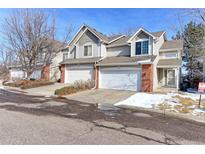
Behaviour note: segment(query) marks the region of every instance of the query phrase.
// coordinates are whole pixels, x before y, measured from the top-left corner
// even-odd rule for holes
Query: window
[[[148,54],[149,48],[149,43],[147,39],[146,41],[144,41],[136,42],[136,55],[147,54]]]
[[[92,56],[92,45],[85,45],[84,48],[84,56]]]
[[[162,53],[159,55],[163,58],[169,58],[167,59],[172,58],[177,58],[177,53],[175,52],[171,52],[167,53]]]
[[[68,58],[68,52],[64,52],[66,53],[63,53],[63,60],[69,59]]]
[[[142,52],[140,53],[144,54],[148,54],[148,41],[143,41],[142,44]]]

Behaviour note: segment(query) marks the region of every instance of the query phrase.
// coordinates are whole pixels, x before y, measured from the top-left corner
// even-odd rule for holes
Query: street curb
[[[189,115],[185,115],[180,113],[176,113],[175,111],[175,113],[165,110],[165,115],[178,118],[182,119],[187,120],[198,122],[205,124],[205,118],[201,118],[196,116]],[[129,106],[123,105],[119,105],[121,106],[115,106],[117,107],[127,109],[139,110],[144,111],[152,112],[162,114],[164,114],[164,111],[162,110],[156,109],[152,109],[140,107]],[[14,87],[4,86],[4,85],[2,86],[6,89],[4,90],[10,90],[14,92],[21,92],[25,94],[30,95],[39,96],[39,94],[38,93],[34,93],[28,92],[25,90],[19,89],[21,88]],[[49,97],[59,97],[55,95],[54,95],[50,95]],[[89,104],[88,102],[81,101],[79,102]],[[68,100],[73,100],[71,99],[64,97]],[[48,97],[49,96],[47,96],[43,95],[41,96]]]
[[[198,122],[205,124],[205,118],[203,119],[196,116],[186,115],[184,115],[180,113],[174,113],[166,110],[165,113],[165,115],[167,115],[171,117],[174,117],[182,119],[187,120]],[[134,107],[123,105],[119,106],[115,106],[117,107],[127,109],[139,110],[144,111],[152,112],[157,113],[164,114],[164,111],[162,110],[154,109],[150,109],[139,107]]]

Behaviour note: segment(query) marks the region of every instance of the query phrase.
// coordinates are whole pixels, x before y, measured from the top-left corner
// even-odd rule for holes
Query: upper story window
[[[147,40],[143,41],[136,42],[136,55],[148,54],[149,50],[149,41]]]
[[[68,52],[64,52],[63,55],[63,60],[69,59],[68,58]]]
[[[92,45],[84,45],[84,56],[87,57],[91,57],[92,55],[92,51],[93,53],[92,49]]]
[[[169,59],[174,58],[178,58],[178,56],[177,52],[168,52],[166,53],[160,53],[160,57],[163,58]]]

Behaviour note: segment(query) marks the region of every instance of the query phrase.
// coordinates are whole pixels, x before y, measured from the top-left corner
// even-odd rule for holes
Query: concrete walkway
[[[1,81],[0,83],[0,88],[4,88],[8,90],[17,91],[22,92],[26,94],[27,93],[28,95],[32,95],[36,96],[34,95],[43,96],[54,96],[54,94],[55,90],[63,87],[68,86],[68,84],[60,83],[55,83],[51,85],[43,86],[29,89],[25,89],[23,90],[19,88],[15,87],[2,86]]]
[[[53,96],[56,89],[63,88],[61,87],[68,86],[67,84],[61,83],[56,83],[52,85],[45,86],[34,88],[23,90],[26,92],[32,95],[36,95],[49,96]]]
[[[120,101],[124,100],[132,95],[136,93],[137,92],[131,91],[116,90],[104,89],[96,89],[98,90],[92,89],[94,90],[89,90],[76,93],[72,95],[66,96],[67,99],[83,102],[87,103],[98,104],[114,104]]]

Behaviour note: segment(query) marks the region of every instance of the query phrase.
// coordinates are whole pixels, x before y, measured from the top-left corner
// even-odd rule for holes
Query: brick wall
[[[63,83],[65,82],[65,64],[62,64],[61,67],[61,75],[60,82]]]
[[[42,79],[50,80],[50,65],[48,65],[44,67],[42,71],[41,78]]]
[[[95,69],[95,84],[97,90],[99,87],[99,66],[96,66]]]
[[[153,90],[153,65],[151,64],[146,64],[142,65],[142,91],[145,92],[152,92]]]

